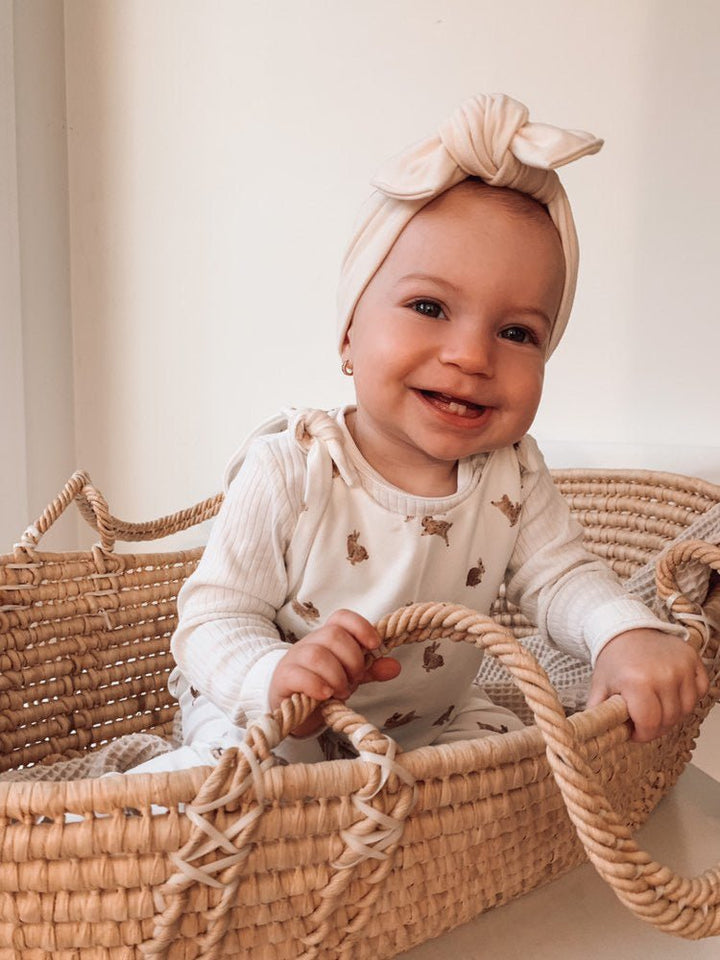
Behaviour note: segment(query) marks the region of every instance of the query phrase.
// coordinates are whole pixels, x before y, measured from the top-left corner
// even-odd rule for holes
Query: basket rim
[[[583,481],[599,484],[618,481],[631,484],[661,485],[706,495],[710,499],[720,501],[720,485],[708,480],[681,473],[647,469],[566,467],[550,469],[550,473],[556,483],[567,481]]]
[[[197,766],[178,771],[135,774],[129,771],[100,778],[69,781],[0,781],[0,808],[5,817],[60,816],[65,812],[107,814],[120,809],[160,803],[169,807],[192,802],[202,785],[215,768],[207,766]],[[493,770],[545,756],[545,744],[540,729],[534,724],[523,729],[470,741],[424,746],[402,754],[402,763],[418,781],[441,779],[451,771],[455,776]],[[365,785],[367,764],[357,758],[326,761],[314,764],[276,765],[267,772],[266,795],[271,800],[298,800],[310,795],[319,800],[350,795]],[[615,696],[594,707],[573,714],[569,719],[582,741],[592,740],[624,727],[627,714],[622,698]],[[626,740],[630,733],[619,734]]]

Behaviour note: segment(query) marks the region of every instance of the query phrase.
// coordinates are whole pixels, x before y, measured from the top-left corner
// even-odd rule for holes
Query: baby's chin
[[[472,456],[489,454],[495,451],[512,447],[517,448],[528,432],[529,428],[519,431],[514,431],[500,436],[480,438],[475,442],[459,443],[439,443],[434,450],[430,449],[426,451],[429,455],[440,461],[458,461]]]

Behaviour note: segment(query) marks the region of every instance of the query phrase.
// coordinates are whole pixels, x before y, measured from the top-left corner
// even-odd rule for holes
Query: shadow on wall
[[[24,464],[13,462],[11,470],[26,473],[26,505],[2,503],[0,521],[5,539],[0,545],[0,552],[8,551],[29,523],[37,518],[75,468],[75,448],[69,233],[64,28],[64,5],[58,2],[12,4],[12,40],[14,56],[18,237],[21,295],[23,410],[13,409],[14,418],[21,419],[25,437]],[[41,542],[44,549],[73,549],[76,544],[76,517],[63,517]]]

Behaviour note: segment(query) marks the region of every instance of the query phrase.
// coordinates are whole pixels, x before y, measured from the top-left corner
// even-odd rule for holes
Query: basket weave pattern
[[[328,722],[357,740],[361,759],[286,767],[272,766],[271,750],[316,704],[304,697],[290,698],[265,725],[249,731],[245,751],[227,751],[217,768],[76,782],[0,784],[0,960],[139,960],[143,956],[182,958],[387,958],[548,881],[588,856],[630,908],[661,928],[691,938],[720,932],[718,870],[691,881],[678,878],[636,848],[631,835],[681,773],[717,686],[686,723],[652,745],[629,743],[624,705],[618,697],[566,720],[547,677],[511,636],[526,634],[532,627],[501,599],[492,620],[447,604],[420,604],[387,617],[379,626],[388,647],[438,636],[480,644],[505,664],[536,716],[536,725],[504,736],[395,754],[393,742],[338,703],[326,707]],[[176,707],[166,689],[177,592],[200,558],[201,549],[158,554],[115,554],[114,540],[150,540],[190,526],[216,513],[220,497],[151,524],[126,524],[114,518],[86,474],[78,473],[0,565],[0,770],[76,756],[130,732],[169,733]],[[555,478],[586,530],[587,544],[626,577],[720,500],[719,487],[666,474],[568,471]],[[695,607],[676,594],[675,569],[688,561],[720,567],[719,549],[687,540],[659,566],[660,589],[714,663],[719,637],[706,637]],[[46,554],[36,548],[42,535],[73,499],[100,534],[100,543],[88,553]],[[720,604],[716,588],[705,607],[710,620]],[[82,822],[65,823],[66,812],[83,816]]]

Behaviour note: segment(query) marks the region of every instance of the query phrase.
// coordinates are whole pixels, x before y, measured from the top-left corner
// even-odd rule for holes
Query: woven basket
[[[325,706],[326,720],[358,744],[360,759],[275,767],[269,751],[316,706],[298,694],[269,719],[250,730],[243,749],[226,751],[217,767],[73,782],[0,783],[0,960],[139,960],[144,956],[168,958],[388,958],[560,875],[588,857],[632,911],[662,929],[691,939],[720,933],[720,870],[690,880],[679,878],[638,849],[631,835],[677,778],[688,759],[701,722],[718,694],[717,682],[689,720],[662,739],[646,745],[629,742],[624,703],[618,697],[566,719],[548,678],[512,635],[527,633],[528,623],[501,603],[494,620],[448,604],[424,604],[399,610],[378,625],[389,647],[439,636],[480,644],[507,667],[535,714],[536,726],[477,741],[417,749],[401,756],[394,743],[337,702]],[[177,591],[200,558],[201,550],[134,555],[113,553],[115,540],[152,540],[214,516],[221,497],[150,524],[126,524],[113,517],[85,473],[78,473],[0,564],[0,767],[5,770],[77,756],[129,732],[169,733],[176,706],[166,691]],[[587,544],[626,577],[720,500],[720,487],[663,473],[555,473],[556,482],[587,531]],[[707,626],[720,611],[720,590],[714,573],[703,618],[676,588],[675,571],[682,564],[699,561],[720,570],[720,549],[686,539],[664,554],[658,565],[659,592],[686,622],[714,677],[719,635]],[[88,553],[45,553],[35,549],[41,536],[73,499],[100,534],[100,543]],[[84,818],[67,823],[67,812]]]

